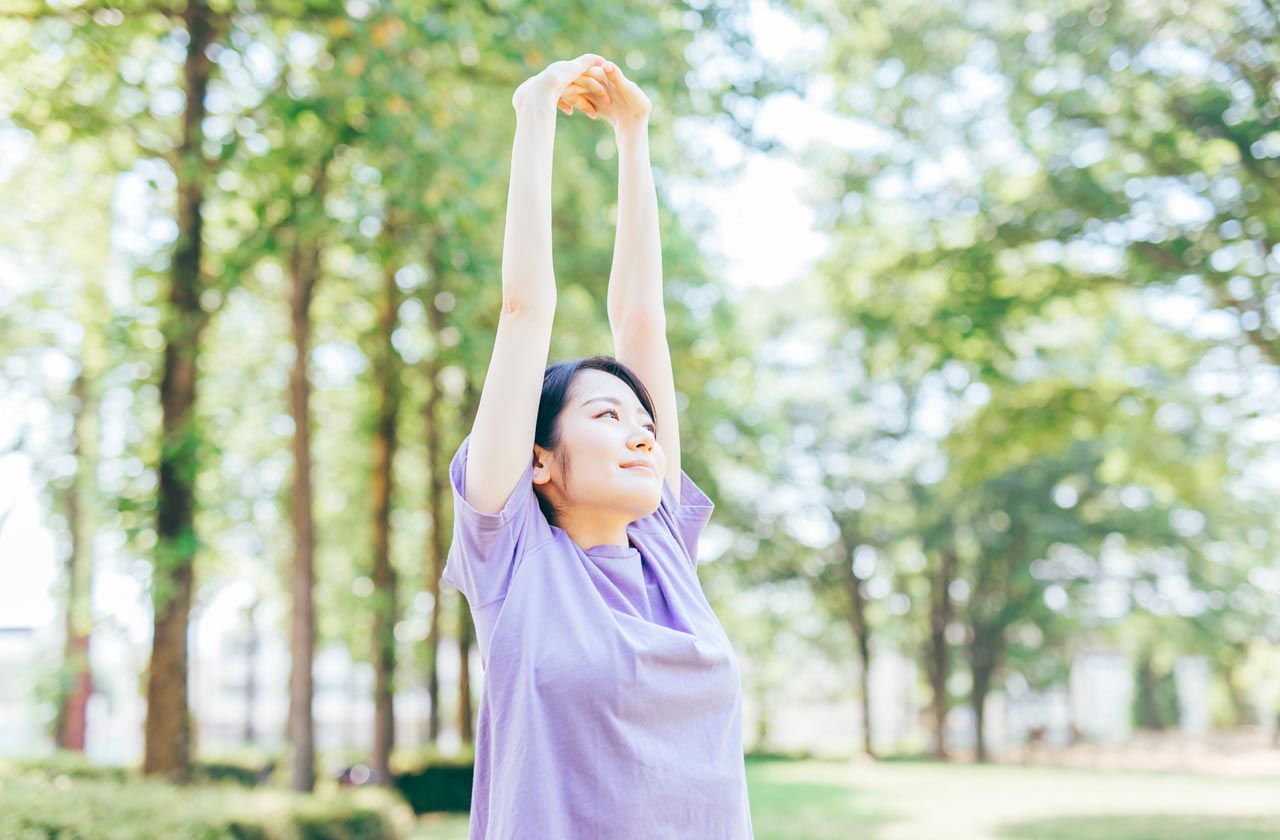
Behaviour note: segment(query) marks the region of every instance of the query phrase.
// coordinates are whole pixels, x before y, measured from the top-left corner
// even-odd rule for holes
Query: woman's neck
[[[629,544],[626,529],[629,522],[621,519],[615,515],[609,516],[596,512],[580,510],[576,512],[570,511],[559,512],[556,525],[564,530],[573,542],[584,550],[604,545],[613,545],[624,546]]]

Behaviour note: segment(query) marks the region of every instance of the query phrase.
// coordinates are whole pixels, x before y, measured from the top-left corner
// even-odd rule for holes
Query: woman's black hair
[[[560,362],[547,367],[544,374],[535,432],[535,445],[553,453],[563,472],[568,466],[567,456],[559,447],[560,439],[559,418],[568,400],[573,381],[579,371],[596,370],[615,376],[630,388],[656,425],[658,420],[649,392],[636,374],[627,366],[613,357],[600,355],[587,358]],[[555,524],[557,511],[548,499],[535,487],[538,502],[549,523]]]

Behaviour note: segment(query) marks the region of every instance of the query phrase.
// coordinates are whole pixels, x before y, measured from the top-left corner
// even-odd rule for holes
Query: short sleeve
[[[461,444],[450,465],[450,477],[454,506],[453,536],[442,578],[462,592],[473,610],[504,598],[521,559],[535,545],[551,537],[549,526],[537,502],[532,483],[532,458],[500,511],[495,514],[481,513],[465,500],[466,459],[469,448],[469,435]]]
[[[660,505],[656,512],[633,524],[633,528],[643,533],[655,533],[668,535],[674,539],[677,552],[696,568],[698,539],[707,526],[715,505],[685,472],[681,470],[680,497],[678,504],[667,481],[663,479]]]

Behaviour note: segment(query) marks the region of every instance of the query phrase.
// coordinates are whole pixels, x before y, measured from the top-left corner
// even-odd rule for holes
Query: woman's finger
[[[567,91],[557,103],[557,107],[567,115],[572,115],[575,108],[585,114],[590,115],[598,110],[588,96]]]
[[[558,62],[550,67],[550,77],[554,82],[563,86],[580,76],[591,67],[603,64],[605,60],[601,57],[593,54],[585,54],[571,61]]]
[[[609,105],[612,100],[605,85],[589,78],[582,77],[569,84],[562,95],[576,94],[596,98]]]

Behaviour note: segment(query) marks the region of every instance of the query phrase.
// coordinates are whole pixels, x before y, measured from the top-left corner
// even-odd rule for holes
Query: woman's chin
[[[625,513],[628,521],[633,522],[651,515],[658,509],[661,501],[661,487],[659,483],[651,490],[645,487],[642,491],[632,487],[616,496],[611,507]]]
[[[643,498],[636,498],[632,506],[633,520],[634,521],[650,516],[660,507],[661,497],[660,486],[658,491]]]

